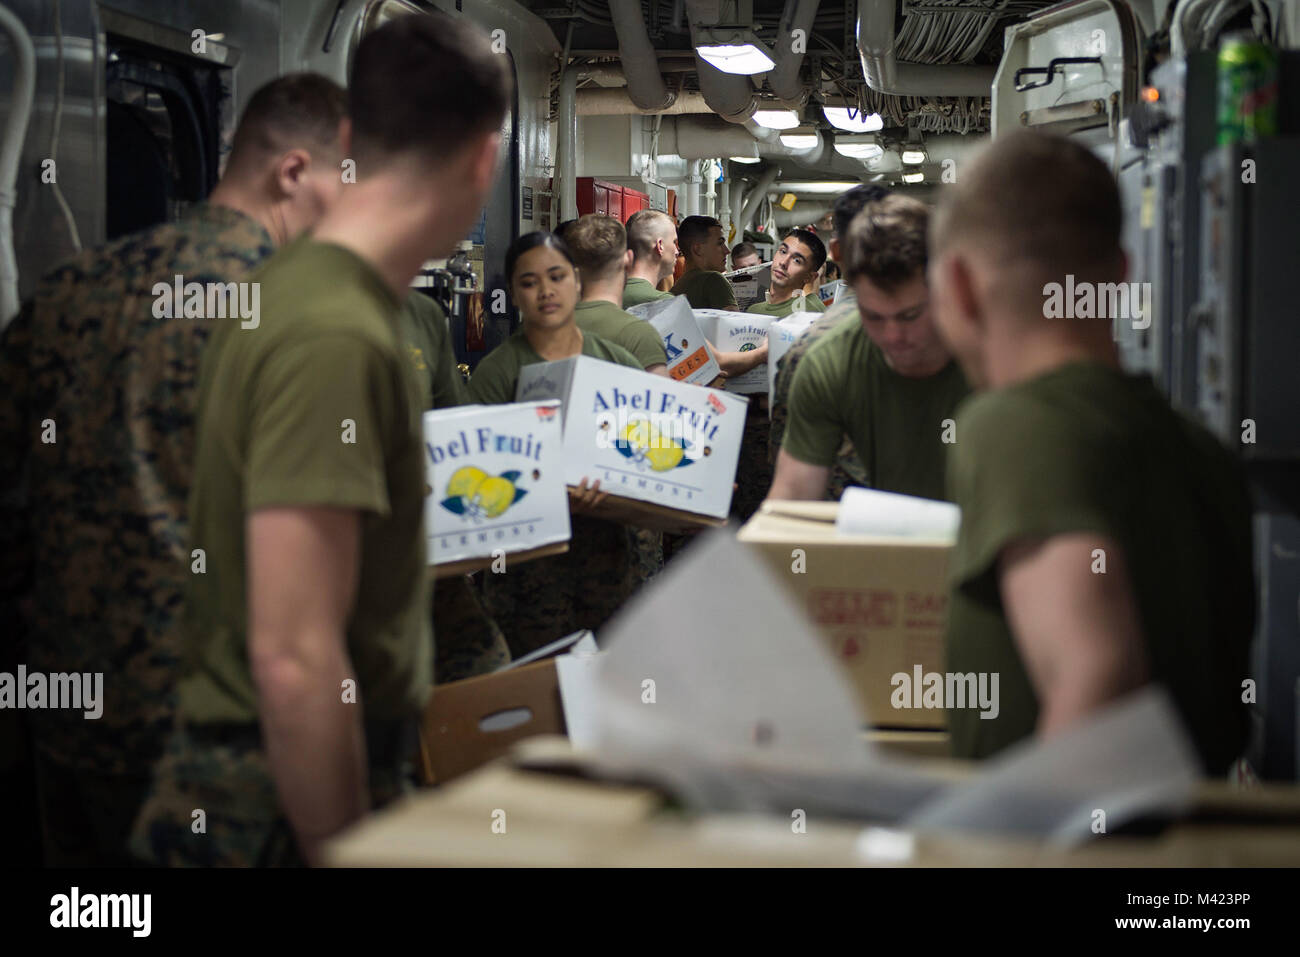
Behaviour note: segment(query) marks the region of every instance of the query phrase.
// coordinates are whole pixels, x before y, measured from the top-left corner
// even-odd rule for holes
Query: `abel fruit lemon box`
[[[702,329],[714,347],[721,352],[746,352],[760,348],[766,340],[773,317],[758,314],[723,310],[702,309],[694,311]],[[728,379],[726,385],[728,391],[741,394],[767,393],[768,389],[768,373],[765,365],[761,365],[740,376]]]
[[[570,539],[569,508],[563,465],[563,431],[559,402],[545,401],[492,406],[474,405],[427,412],[423,416],[426,482],[431,489],[426,498],[425,518],[429,561],[438,564],[493,556],[497,548],[511,554]]]
[[[618,496],[721,519],[728,514],[746,413],[747,400],[723,391],[689,384],[585,356],[525,366],[520,373],[516,398],[521,401],[543,398],[563,399],[564,435],[564,474],[568,484],[577,486],[583,478],[600,481],[601,490]]]
[[[663,341],[666,350],[669,375],[673,380],[707,386],[719,376],[721,370],[706,343],[704,335],[685,296],[676,296],[671,299],[656,301],[635,306],[627,311],[650,322]]]

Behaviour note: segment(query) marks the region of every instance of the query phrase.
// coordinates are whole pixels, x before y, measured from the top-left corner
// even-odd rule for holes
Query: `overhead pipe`
[[[560,80],[557,125],[557,190],[559,194],[559,222],[563,222],[577,217],[576,195],[576,154],[577,132],[576,87],[578,72],[574,67],[567,67]]]
[[[18,169],[34,98],[36,77],[34,48],[29,35],[23,24],[7,7],[0,5],[0,27],[10,35],[15,59],[12,97],[5,127],[3,144],[0,148],[0,330],[16,315],[20,307],[17,264],[12,229],[12,219],[16,198],[15,189]]]
[[[675,97],[665,84],[643,18],[640,0],[610,0],[609,7],[627,80],[627,92],[633,103],[643,110],[660,110],[671,106]]]
[[[641,109],[630,96],[630,88],[598,88],[577,90],[576,110],[578,116],[623,115],[665,115],[708,114],[713,112],[701,93],[693,91],[684,91],[677,94],[670,105],[656,109]]]
[[[743,238],[744,233],[753,219],[768,191],[780,174],[780,168],[774,164],[770,164],[760,176],[756,184],[747,197],[737,222],[737,235]]]
[[[796,0],[793,14],[788,25],[783,22],[778,37],[778,49],[774,50],[775,66],[767,75],[767,82],[774,93],[783,100],[799,100],[805,97],[806,90],[800,79],[800,70],[805,53],[793,53],[792,35],[794,30],[802,30],[806,41],[810,38],[813,25],[819,5],[819,0]]]
[[[725,73],[716,69],[696,52],[695,57],[700,88],[711,110],[719,116],[731,123],[743,123],[751,117],[757,105],[757,98],[749,77]],[[703,19],[716,11],[716,3],[711,4],[706,0],[686,0],[685,6],[691,29],[693,43]]]
[[[896,57],[895,7],[893,0],[864,1],[859,3],[856,31],[858,51],[865,80],[869,87],[878,92],[893,95],[927,97],[954,96],[990,97],[996,68],[958,64],[931,65],[899,62]]]

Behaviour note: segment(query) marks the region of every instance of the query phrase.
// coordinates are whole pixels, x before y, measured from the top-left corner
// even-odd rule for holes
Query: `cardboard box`
[[[682,295],[670,299],[660,300],[631,307],[628,312],[650,322],[663,341],[667,355],[668,373],[673,380],[707,387],[721,374],[721,370],[690,307],[688,300]]]
[[[428,412],[423,416],[427,494],[425,520],[429,558],[436,568],[462,573],[489,564],[498,549],[517,561],[565,550],[570,536],[569,507],[563,467],[562,420],[557,401],[492,406],[466,406]]]
[[[921,675],[944,672],[944,640],[948,602],[947,570],[951,544],[837,535],[834,525],[839,503],[769,502],[738,532],[738,539],[756,549],[768,562],[819,629],[828,646],[845,669],[858,696],[864,721],[876,727],[944,728],[946,715],[941,708],[893,707],[894,675],[902,673],[912,682],[919,666]]]
[[[802,311],[792,313],[788,316],[770,323],[768,331],[769,352],[767,366],[769,393],[774,392],[779,361],[816,320],[825,313]]]
[[[766,339],[773,317],[750,313],[708,309],[695,311],[696,317],[709,340],[717,350],[724,352],[745,352],[760,348]],[[726,385],[727,391],[747,395],[768,392],[768,377],[766,367],[761,365],[743,375],[728,379]]]
[[[420,731],[420,770],[424,784],[443,783],[508,752],[515,742],[537,734],[564,734],[565,726],[555,660],[550,658],[523,666],[435,686],[423,713]]]
[[[564,436],[564,476],[570,485],[578,485],[583,478],[600,481],[601,488],[619,498],[669,509],[689,518],[690,513],[724,521],[728,513],[744,427],[747,400],[720,390],[692,385],[585,356],[526,366],[520,372],[517,399],[559,398],[563,400]]]

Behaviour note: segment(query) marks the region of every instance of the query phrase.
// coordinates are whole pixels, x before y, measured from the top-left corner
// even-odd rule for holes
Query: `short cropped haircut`
[[[879,201],[868,203],[852,220],[847,237],[841,240],[845,253],[844,278],[851,283],[864,277],[888,294],[918,276],[924,277],[928,263],[927,230],[930,217],[928,207],[916,199],[891,193]]]
[[[752,243],[746,241],[736,244],[731,251],[731,256],[733,263],[737,259],[752,255],[759,255],[756,246]]]
[[[510,101],[510,78],[505,56],[493,52],[487,35],[467,21],[438,14],[410,14],[393,19],[361,40],[353,62],[350,89],[354,158],[373,168],[404,154],[412,154],[440,166],[471,140],[500,128]]]
[[[708,240],[711,229],[716,228],[721,229],[721,223],[716,219],[712,217],[694,215],[684,218],[678,228],[678,235],[679,247],[684,255],[689,255],[693,245]]]
[[[339,134],[341,122],[348,113],[348,96],[343,88],[325,76],[309,72],[296,72],[274,79],[255,91],[245,107],[234,135],[227,168],[232,169],[297,148],[333,154],[331,160],[340,152]]]
[[[566,228],[562,237],[572,253],[574,261],[585,280],[605,279],[622,270],[627,247],[627,234],[624,226],[616,218],[602,214],[588,214],[580,217]]]
[[[827,260],[827,251],[824,243],[814,232],[803,228],[796,228],[788,231],[783,238],[783,241],[793,238],[807,246],[810,251],[810,261],[812,268],[812,272],[816,273]]]
[[[1121,243],[1122,209],[1117,183],[1105,163],[1085,147],[1072,140],[1039,132],[1021,131],[997,139],[966,166],[957,184],[946,189],[930,231],[933,251],[936,255],[957,244],[976,245],[998,264],[1029,264],[1045,275],[1111,271],[1122,260]]]
[[[676,226],[671,217],[662,211],[652,210],[641,210],[632,214],[627,220],[626,227],[628,248],[633,251],[634,259],[639,260],[650,255],[658,239],[663,235],[676,233]]]
[[[846,239],[852,219],[869,203],[878,201],[891,193],[887,188],[876,185],[860,185],[849,190],[839,196],[833,205],[832,216],[834,236],[842,242]]]

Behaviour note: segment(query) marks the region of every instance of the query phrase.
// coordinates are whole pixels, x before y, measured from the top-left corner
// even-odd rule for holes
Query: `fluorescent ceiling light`
[[[755,156],[732,156],[728,158],[732,162],[747,164],[756,164],[760,162],[760,158]]]
[[[695,48],[703,59],[721,72],[742,75],[753,75],[767,72],[773,69],[775,64],[772,58],[756,43],[732,43],[728,44],[701,44]]]
[[[820,141],[819,136],[815,133],[792,132],[780,134],[780,140],[783,145],[791,149],[811,149],[817,146]]]
[[[858,181],[789,181],[778,184],[781,189],[791,192],[809,194],[835,194],[845,192],[860,185]]]
[[[926,157],[923,151],[915,149],[904,149],[901,155],[901,159],[904,164],[911,165],[918,165],[924,163]]]
[[[757,124],[766,128],[777,130],[784,130],[793,129],[799,126],[800,122],[798,114],[792,110],[769,110],[762,109],[755,111],[752,118]]]
[[[863,111],[846,107],[833,107],[827,106],[822,109],[826,118],[835,128],[856,133],[877,131],[883,128],[883,120],[879,114],[865,114]]]
[[[840,134],[835,137],[835,149],[839,154],[853,159],[866,160],[873,159],[883,155],[883,148],[876,142],[874,137],[866,135]]]
[[[902,181],[905,183],[918,183],[923,182],[925,178],[924,173],[919,171],[902,174]]]

